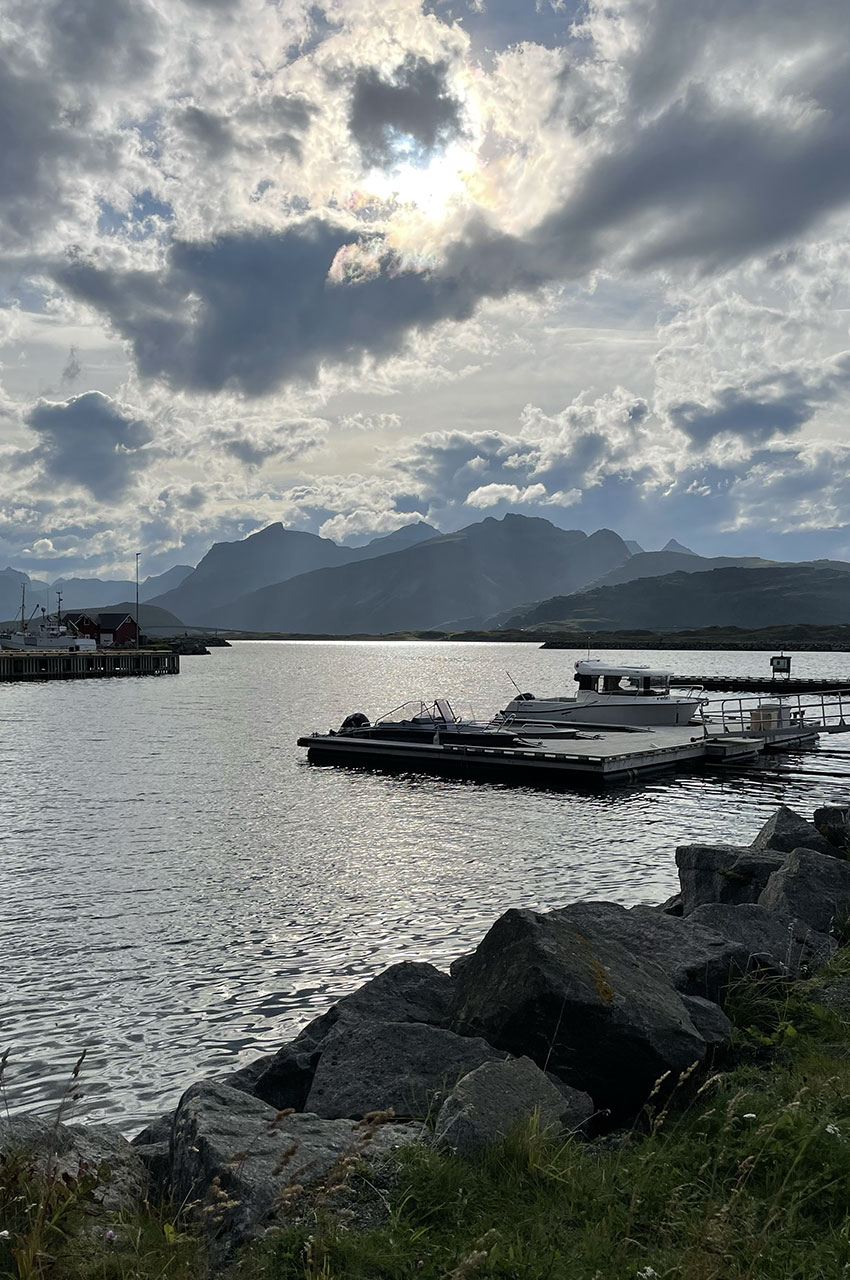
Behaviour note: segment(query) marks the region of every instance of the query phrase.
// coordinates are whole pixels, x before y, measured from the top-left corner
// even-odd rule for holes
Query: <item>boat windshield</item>
[[[576,678],[579,689],[608,695],[627,696],[651,696],[656,697],[669,695],[669,682],[670,678],[668,673],[654,672],[627,674],[621,672],[595,673],[580,670]]]

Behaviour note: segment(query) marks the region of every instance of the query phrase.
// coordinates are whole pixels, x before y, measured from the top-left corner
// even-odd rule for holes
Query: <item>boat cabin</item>
[[[671,672],[656,670],[643,666],[616,666],[592,660],[579,660],[575,665],[579,693],[597,693],[603,695],[669,697]]]

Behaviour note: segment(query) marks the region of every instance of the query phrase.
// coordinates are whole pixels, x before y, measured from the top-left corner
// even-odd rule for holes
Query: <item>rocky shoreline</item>
[[[72,1178],[85,1169],[109,1168],[99,1194],[106,1208],[132,1207],[146,1197],[179,1205],[219,1259],[285,1220],[290,1205],[308,1188],[331,1184],[361,1160],[374,1162],[407,1144],[432,1143],[442,1150],[469,1155],[536,1113],[544,1127],[593,1141],[634,1119],[650,1096],[706,1063],[729,1036],[731,1025],[721,1005],[735,980],[755,972],[787,980],[813,975],[847,939],[850,920],[850,806],[818,808],[812,822],[782,806],[748,845],[690,844],[676,849],[681,891],[664,905],[626,908],[611,902],[579,902],[547,913],[512,909],[499,918],[473,952],[456,960],[447,974],[426,963],[397,963],[331,1007],[278,1050],[223,1078],[192,1083],[172,1112],[157,1119],[128,1143],[113,1126],[54,1123],[25,1116],[0,1121],[0,1154],[25,1148]]]

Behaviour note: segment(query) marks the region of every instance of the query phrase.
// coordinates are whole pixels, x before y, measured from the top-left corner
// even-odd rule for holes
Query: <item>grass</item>
[[[400,1154],[382,1225],[367,1232],[356,1230],[322,1198],[296,1222],[237,1259],[231,1280],[393,1280],[409,1276],[446,1280],[469,1276],[535,1280],[830,1280],[850,1274],[850,1025],[818,1002],[829,983],[850,981],[850,953],[842,953],[826,975],[807,983],[743,982],[727,1002],[736,1027],[724,1068],[683,1081],[666,1104],[648,1108],[621,1144],[563,1142],[529,1125],[475,1160],[464,1160],[413,1147]],[[365,1200],[374,1200],[374,1191],[364,1179],[359,1188]]]
[[[846,950],[817,978],[798,984],[744,981],[731,993],[726,1007],[735,1024],[731,1045],[711,1073],[695,1072],[664,1101],[660,1090],[630,1133],[591,1143],[560,1140],[531,1123],[472,1160],[442,1155],[429,1148],[407,1148],[387,1166],[359,1170],[341,1184],[290,1198],[287,1214],[263,1241],[240,1253],[226,1271],[226,1280],[464,1280],[469,1277],[531,1280],[836,1280],[850,1272],[850,1023],[827,1005],[830,990],[850,988],[850,951]],[[98,1222],[96,1230],[66,1230],[87,1201],[84,1189],[57,1235],[47,1235],[48,1246],[35,1271],[20,1270],[7,1242],[0,1245],[0,1276],[65,1280],[198,1280],[209,1271],[204,1251],[155,1208],[145,1207],[132,1221]]]

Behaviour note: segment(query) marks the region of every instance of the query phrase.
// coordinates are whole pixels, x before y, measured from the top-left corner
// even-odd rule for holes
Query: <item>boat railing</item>
[[[835,690],[818,693],[786,694],[777,693],[704,699],[700,709],[700,715],[707,732],[724,733],[767,733],[784,730],[810,729],[814,732],[818,731],[833,732],[850,731],[850,691]]]

